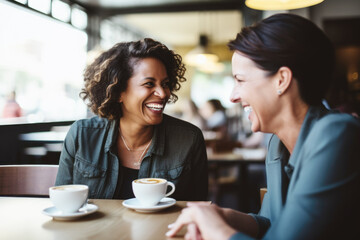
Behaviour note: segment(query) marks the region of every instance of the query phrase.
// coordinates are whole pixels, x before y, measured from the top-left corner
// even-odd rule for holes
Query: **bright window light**
[[[27,0],[14,0],[17,2],[21,3],[25,5],[27,2]]]
[[[30,7],[46,14],[50,13],[50,0],[28,0],[28,3],[29,7]]]
[[[16,99],[23,111],[23,120],[29,122],[73,120],[86,117],[87,107],[79,97],[79,93],[83,85],[83,72],[86,62],[87,34],[83,31],[75,28],[66,23],[63,23],[42,15],[0,0],[0,28],[2,32],[0,40],[0,122],[4,120],[1,114],[9,93],[16,90]]]
[[[65,22],[68,22],[70,19],[70,13],[71,9],[69,5],[61,1],[57,0],[53,0],[52,5],[52,15],[53,17]]]
[[[80,29],[85,29],[87,26],[87,14],[83,11],[75,7],[73,7],[72,10],[71,21],[72,25]]]

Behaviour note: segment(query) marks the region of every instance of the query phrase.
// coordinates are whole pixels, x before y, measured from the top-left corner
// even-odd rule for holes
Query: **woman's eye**
[[[146,82],[144,85],[148,87],[153,87],[154,85],[154,83],[152,82]]]

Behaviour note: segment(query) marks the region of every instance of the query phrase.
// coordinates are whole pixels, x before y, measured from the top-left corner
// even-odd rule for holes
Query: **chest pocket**
[[[89,186],[89,198],[96,198],[101,189],[103,189],[105,181],[106,172],[107,171],[103,169],[93,165],[87,161],[78,156],[76,156],[74,167],[73,177],[75,185],[76,184],[84,184]]]

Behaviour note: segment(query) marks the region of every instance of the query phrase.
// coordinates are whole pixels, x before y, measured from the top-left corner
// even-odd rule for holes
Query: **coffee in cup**
[[[142,206],[149,207],[157,205],[160,201],[161,199],[170,195],[175,191],[175,186],[173,183],[161,178],[140,178],[142,179],[137,179],[132,182],[133,193],[138,200]],[[167,186],[169,186],[172,188],[170,192],[166,193],[167,189]]]
[[[54,186],[49,188],[49,195],[50,199],[56,208],[62,212],[63,213],[73,213],[77,211],[84,205],[87,200],[88,196],[88,191],[89,189],[87,185],[63,185],[59,186]]]

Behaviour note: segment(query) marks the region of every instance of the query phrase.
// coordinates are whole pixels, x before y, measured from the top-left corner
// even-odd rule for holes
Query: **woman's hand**
[[[207,203],[189,203],[187,208],[183,209],[182,212],[174,224],[171,224],[170,229],[166,234],[169,238],[175,236],[177,232],[181,230],[183,226],[188,225],[188,231],[186,235],[185,234],[185,239],[196,239],[213,240],[229,239],[236,231],[228,225],[224,219],[223,213],[222,209],[215,205],[210,205]]]

